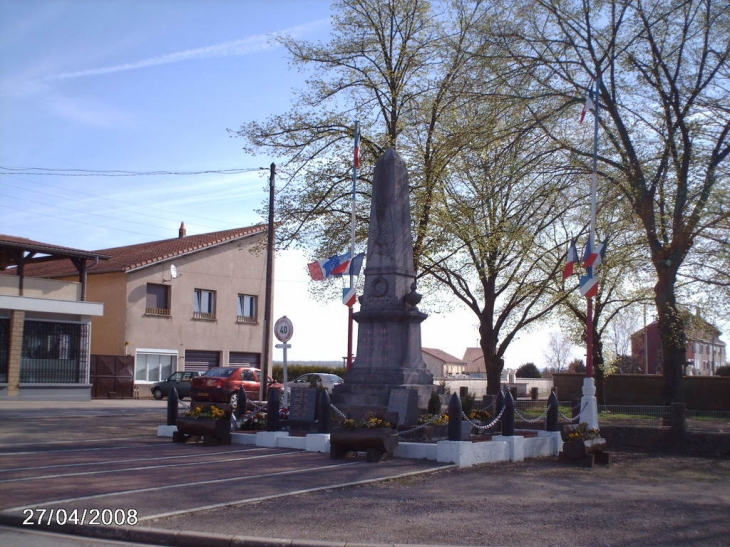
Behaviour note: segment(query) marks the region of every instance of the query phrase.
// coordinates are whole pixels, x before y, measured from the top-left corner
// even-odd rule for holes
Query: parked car
[[[176,388],[179,398],[182,399],[189,396],[190,392],[192,379],[200,375],[200,372],[179,371],[170,375],[166,380],[152,384],[150,387],[152,394],[155,399],[160,400],[164,397],[168,397],[173,387]]]
[[[289,388],[300,386],[322,387],[327,391],[331,393],[336,385],[343,383],[344,381],[341,377],[334,374],[324,373],[308,373],[300,376],[291,382],[287,382]]]
[[[202,375],[193,379],[190,394],[193,401],[217,402],[230,403],[235,410],[238,406],[238,396],[240,388],[244,388],[248,400],[259,400],[261,370],[249,367],[215,367],[210,369]],[[279,388],[283,397],[284,386],[268,376],[267,381],[268,388]]]

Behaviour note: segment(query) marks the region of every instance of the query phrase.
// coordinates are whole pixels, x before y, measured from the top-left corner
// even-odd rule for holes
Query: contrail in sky
[[[81,77],[107,74],[187,61],[191,60],[230,56],[242,56],[257,52],[275,48],[277,44],[272,39],[278,36],[289,35],[297,35],[314,29],[328,20],[324,19],[315,22],[268,34],[255,35],[242,39],[226,42],[205,47],[181,51],[144,59],[134,62],[111,66],[58,74],[45,77],[43,81],[55,81]]]

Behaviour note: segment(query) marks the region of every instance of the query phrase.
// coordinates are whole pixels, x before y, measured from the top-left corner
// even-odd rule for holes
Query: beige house
[[[430,348],[422,348],[422,352],[424,363],[435,379],[452,377],[464,374],[464,371],[466,363],[442,350]]]
[[[87,275],[90,264],[98,264],[110,257],[103,254],[58,246],[9,235],[0,235],[0,336],[0,398],[55,400],[82,400],[90,398],[90,333],[93,319],[101,317],[104,312],[104,305],[87,299],[88,280]],[[61,261],[67,265],[68,280],[60,281],[34,277],[31,272],[36,267],[48,266]]]
[[[133,379],[136,392],[141,396],[149,396],[149,385],[176,371],[206,371],[209,367],[245,364],[259,366],[263,347],[263,323],[266,258],[265,240],[267,227],[262,225],[197,235],[187,236],[183,223],[177,238],[98,251],[111,258],[88,268],[88,299],[104,303],[104,315],[92,320],[91,351],[96,356],[128,356],[133,358]],[[65,279],[74,274],[69,261],[36,265],[32,275],[48,278]]]

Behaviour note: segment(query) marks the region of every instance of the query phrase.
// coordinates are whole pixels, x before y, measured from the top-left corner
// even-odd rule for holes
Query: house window
[[[88,347],[89,325],[82,324],[25,320],[21,356],[20,383],[83,383],[88,381]]]
[[[155,315],[170,316],[170,287],[166,285],[147,283],[147,289],[145,315]]]
[[[240,294],[238,296],[238,300],[237,323],[257,323],[257,296]]]
[[[177,358],[176,354],[152,353],[137,353],[135,361],[135,380],[155,382],[165,380],[172,372]]]
[[[199,289],[195,289],[194,302],[194,313],[193,318],[198,319],[215,320],[215,291]]]

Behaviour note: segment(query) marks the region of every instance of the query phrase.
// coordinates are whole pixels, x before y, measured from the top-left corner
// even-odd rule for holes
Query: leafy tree
[[[524,364],[518,368],[515,374],[517,378],[541,378],[542,374],[541,373],[535,364],[530,362]]]
[[[568,372],[573,373],[586,373],[586,367],[585,362],[581,359],[577,358],[573,360],[568,364]]]
[[[533,83],[531,94],[520,93],[528,105],[548,96],[555,107],[546,113],[544,103],[532,110],[533,122],[572,153],[590,171],[591,149],[566,131],[564,124],[554,123],[556,113],[573,114],[591,78],[600,77],[601,145],[598,158],[600,175],[617,187],[641,224],[655,276],[654,295],[664,356],[665,400],[682,401],[682,371],[685,360],[685,338],[676,296],[677,276],[696,243],[707,237],[727,241],[727,202],[730,113],[726,103],[730,92],[730,39],[730,11],[725,0],[652,0],[640,1],[610,0],[592,3],[586,0],[511,0],[501,8],[514,16],[500,19],[485,36],[500,47],[502,56],[512,60],[514,69],[504,77],[523,86],[526,77]]]
[[[642,363],[637,359],[629,355],[620,355],[610,364],[613,371],[618,374],[644,374],[644,369]]]
[[[421,283],[448,288],[477,315],[491,394],[499,391],[504,352],[519,330],[545,317],[560,298],[548,280],[557,273],[556,247],[546,236],[551,224],[571,205],[560,193],[570,182],[561,173],[550,174],[549,141],[520,127],[524,108],[518,103],[481,100],[473,89],[486,86],[492,70],[504,68],[483,63],[478,32],[492,14],[485,3],[464,0],[439,5],[441,12],[432,11],[429,3],[421,0],[342,0],[334,4],[333,37],[327,44],[304,43],[290,38],[282,39],[297,67],[313,67],[307,88],[292,112],[261,122],[248,123],[237,134],[245,140],[245,150],[286,157],[278,172],[285,181],[278,199],[281,243],[314,244],[316,256],[329,256],[345,246],[348,234],[340,228],[350,220],[351,118],[359,118],[362,125],[363,170],[356,186],[359,198],[369,198],[373,162],[387,147],[395,147],[409,166],[414,240],[414,261]],[[358,241],[365,241],[367,233],[367,199],[358,199]]]

